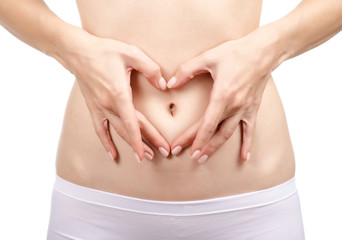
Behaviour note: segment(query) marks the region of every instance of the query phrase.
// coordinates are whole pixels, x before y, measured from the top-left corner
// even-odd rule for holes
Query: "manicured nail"
[[[166,82],[164,78],[162,76],[159,81],[159,85],[162,90],[165,90],[166,88]]]
[[[192,154],[191,159],[194,160],[197,158],[200,153],[200,150],[197,150]]]
[[[182,149],[182,147],[178,145],[179,146],[177,146],[171,151],[173,155],[177,155]]]
[[[137,153],[135,151],[134,153],[135,157],[139,164],[140,162],[141,164],[141,162]]]
[[[153,156],[152,158],[152,154],[151,156],[148,152],[144,152],[145,157],[149,160],[152,160]]]
[[[161,154],[165,157],[167,157],[169,154],[165,148],[161,147],[158,148]]]
[[[172,88],[173,86],[176,82],[176,78],[174,76],[168,81],[167,86],[168,88]]]
[[[248,152],[246,161],[249,161],[250,157],[250,152]]]
[[[199,158],[198,163],[203,163],[208,159],[208,155],[206,154],[203,155]]]
[[[113,161],[114,159],[114,158],[111,152],[109,151],[108,150],[108,154]]]

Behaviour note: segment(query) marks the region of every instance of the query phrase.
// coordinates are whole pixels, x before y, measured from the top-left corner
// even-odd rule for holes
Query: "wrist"
[[[47,49],[46,48],[45,54],[55,59],[71,72],[73,72],[71,64],[73,56],[84,53],[85,49],[89,48],[89,44],[93,42],[97,38],[81,28],[70,24],[62,24],[64,25],[57,29],[54,38],[53,36],[53,41]]]
[[[247,46],[251,46],[251,48],[261,66],[263,66],[266,70],[271,72],[279,66],[283,62],[288,59],[288,54],[286,50],[285,42],[283,38],[279,29],[275,26],[270,24],[260,27],[246,35],[242,40],[246,41]]]

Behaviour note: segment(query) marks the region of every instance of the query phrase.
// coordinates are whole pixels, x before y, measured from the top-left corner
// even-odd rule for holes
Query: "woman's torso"
[[[264,92],[258,114],[250,161],[244,163],[240,158],[241,136],[241,127],[237,128],[231,138],[203,164],[191,160],[188,147],[176,156],[165,158],[151,145],[156,157],[151,161],[146,160],[138,164],[135,159],[131,148],[111,127],[110,130],[119,154],[119,160],[114,162],[110,159],[95,132],[89,112],[76,81],[72,89],[66,109],[63,126],[57,153],[56,171],[58,175],[65,179],[80,185],[109,192],[135,197],[158,200],[175,201],[203,199],[230,195],[259,190],[279,184],[293,177],[295,170],[294,156],[282,104],[272,78],[270,78]],[[259,26],[262,1],[246,0],[184,1],[180,0],[164,1],[149,1],[90,0],[78,2],[83,28],[96,36],[116,39],[139,47],[161,67],[163,75],[167,81],[175,72],[178,65],[202,52],[228,40],[240,38]],[[178,136],[202,116],[207,105],[213,81],[208,73],[197,76],[181,88],[162,91],[156,89],[139,73],[133,71],[131,81],[134,106],[154,125],[170,144]],[[174,112],[172,116],[169,108],[170,102],[174,103]]]

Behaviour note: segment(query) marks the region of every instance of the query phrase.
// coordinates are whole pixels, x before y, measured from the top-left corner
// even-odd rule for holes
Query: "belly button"
[[[174,103],[170,103],[169,106],[170,112],[173,117],[174,115],[175,104]]]

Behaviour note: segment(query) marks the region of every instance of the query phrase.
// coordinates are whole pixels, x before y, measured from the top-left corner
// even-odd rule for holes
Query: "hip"
[[[304,240],[304,233],[300,203],[294,177],[283,183],[267,189],[232,196],[194,201],[154,201],[118,195],[87,188],[74,184],[57,176],[52,195],[50,219],[47,239],[162,239],[235,239],[259,239]]]

